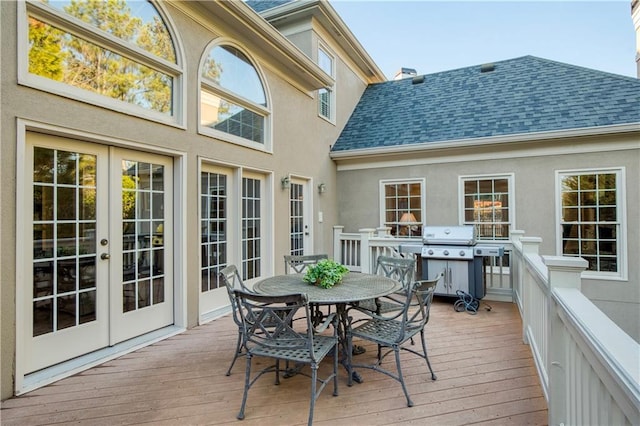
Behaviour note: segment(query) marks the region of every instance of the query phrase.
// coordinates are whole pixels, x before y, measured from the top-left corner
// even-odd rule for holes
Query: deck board
[[[282,380],[280,386],[273,386],[273,376],[266,375],[255,384],[249,395],[244,421],[238,423],[236,416],[241,401],[244,377],[244,357],[238,360],[231,376],[225,376],[238,333],[229,315],[213,321],[29,393],[3,402],[0,417],[2,425],[49,425],[54,424],[113,425],[117,424],[192,425],[240,424],[245,425],[306,425],[309,400],[309,379],[304,375]],[[430,322],[427,327],[427,341],[430,359],[438,379],[432,382],[424,361],[409,352],[402,355],[406,383],[415,405],[409,409],[399,384],[390,378],[370,370],[359,369],[365,383],[347,387],[345,369],[340,370],[338,397],[333,397],[330,384],[317,401],[314,424],[420,424],[455,425],[471,424],[500,425],[508,424],[543,425],[547,423],[547,407],[529,349],[522,341],[521,323],[515,304],[491,302],[491,310],[482,309],[477,315],[455,312],[449,300],[437,299],[434,303]],[[359,363],[375,357],[375,346],[364,344],[368,352],[356,358]],[[330,363],[322,363],[320,375],[330,371]]]

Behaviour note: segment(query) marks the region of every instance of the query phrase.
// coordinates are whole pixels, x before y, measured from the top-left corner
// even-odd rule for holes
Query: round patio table
[[[342,282],[327,289],[313,285],[303,281],[304,274],[279,275],[264,279],[255,284],[253,288],[256,292],[268,295],[280,295],[296,293],[306,293],[309,303],[324,305],[335,305],[338,318],[338,334],[343,353],[347,353],[348,344],[346,335],[348,321],[346,305],[364,300],[379,298],[400,290],[403,284],[393,279],[379,275],[350,272],[343,277]],[[361,376],[354,370],[352,379],[358,383],[362,382]],[[343,356],[342,363],[348,371],[347,361],[349,357]]]
[[[399,281],[379,275],[350,272],[343,277],[342,282],[327,289],[307,283],[303,279],[304,274],[279,275],[264,279],[254,285],[254,292],[270,295],[279,295],[297,293],[305,293],[310,303],[329,305],[343,305],[369,299],[373,299],[388,295],[401,289],[402,285]]]

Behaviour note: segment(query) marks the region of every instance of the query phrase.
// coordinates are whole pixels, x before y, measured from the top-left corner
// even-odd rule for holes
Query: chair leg
[[[353,383],[352,377],[353,377],[352,359],[353,357],[353,346],[352,337],[347,331],[347,353],[344,355],[342,355],[347,357],[347,368],[348,378],[347,384],[350,388]]]
[[[410,398],[408,391],[404,382],[404,379],[401,367],[400,356],[400,346],[394,345],[393,349],[395,354],[396,364],[398,375],[399,380],[406,398],[408,407],[413,407],[413,402]]]
[[[238,419],[241,420],[245,417],[244,413],[250,385],[251,363],[251,355],[247,353],[246,358],[245,386],[244,389],[243,398],[240,410],[237,416]]]
[[[431,366],[428,356],[425,338],[424,335],[424,331],[421,331],[421,338],[423,350],[428,367],[431,373],[431,377],[434,382],[437,378]]]
[[[336,343],[334,349],[334,362],[333,373],[334,389],[333,396],[338,396],[338,383],[337,379],[338,373],[338,363],[339,351],[338,349],[339,343]]]
[[[233,359],[226,373],[226,376],[230,376],[231,372],[232,369],[237,359],[242,352],[241,350],[242,348],[242,337],[240,333],[238,333],[238,337],[235,354]]]
[[[313,419],[315,403],[317,397],[316,392],[317,387],[317,383],[318,365],[314,363],[311,366],[312,375],[311,378],[311,397],[309,415],[308,422],[308,426],[311,426],[313,423]]]

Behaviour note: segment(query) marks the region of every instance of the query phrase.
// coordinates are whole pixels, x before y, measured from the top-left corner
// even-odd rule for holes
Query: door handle
[[[102,253],[100,257],[102,260],[106,260],[110,259],[110,255],[107,253]]]

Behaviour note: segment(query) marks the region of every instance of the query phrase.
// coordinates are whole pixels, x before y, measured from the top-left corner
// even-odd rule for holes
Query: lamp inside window
[[[409,236],[420,235],[420,231],[417,220],[414,214],[410,212],[406,212],[402,214],[399,221],[398,232],[398,236]]]

